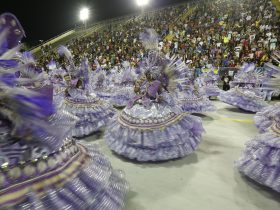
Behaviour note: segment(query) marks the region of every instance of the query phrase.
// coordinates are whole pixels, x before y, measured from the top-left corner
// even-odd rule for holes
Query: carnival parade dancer
[[[253,112],[257,112],[269,105],[264,101],[265,96],[260,87],[262,85],[263,79],[259,73],[255,71],[255,66],[252,64],[245,64],[239,72],[235,75],[234,79],[231,83],[231,89],[226,92],[222,92],[219,97],[220,100],[231,105],[236,106],[244,110]]]
[[[262,134],[260,134],[246,144],[246,147],[241,157],[237,162],[237,166],[240,172],[245,175],[259,183],[272,188],[280,193],[280,185],[279,181],[280,175],[279,173],[280,167],[279,155],[280,151],[280,118],[278,117],[270,127]]]
[[[279,173],[280,169],[280,119],[279,104],[271,107],[276,108],[273,118],[268,117],[268,119],[260,124],[260,131],[264,133],[258,135],[250,141],[246,143],[245,149],[242,155],[236,163],[238,170],[243,174],[247,176],[257,182],[261,184],[271,188],[280,193],[280,181],[279,183],[280,175]],[[270,87],[279,88],[280,86],[280,79],[279,75],[273,79],[264,83],[269,84]],[[264,110],[264,114],[265,113],[268,109]]]
[[[220,95],[221,90],[218,86],[219,75],[215,74],[213,68],[211,68],[209,72],[205,73],[202,74],[199,78],[200,81],[201,79],[201,88],[204,89],[205,93],[208,97],[216,97]]]
[[[76,137],[82,137],[93,133],[99,130],[104,127],[115,112],[111,106],[105,101],[96,96],[92,91],[91,93],[92,88],[90,87],[91,83],[89,73],[90,75],[88,62],[85,58],[81,64],[79,68],[75,67],[72,63],[72,67],[70,67],[69,76],[68,87],[66,91],[64,101],[62,107],[65,110],[76,116],[80,119],[77,123],[73,131],[72,135]],[[70,62],[71,63],[72,56],[68,49],[64,47],[60,47],[59,52],[65,55]]]
[[[266,132],[269,128],[275,121],[275,119],[276,119],[280,118],[280,104],[279,102],[272,105],[268,106],[264,108],[259,112],[255,115],[254,119],[256,127],[259,129],[260,133],[262,133]],[[265,92],[268,88],[272,95],[276,90],[276,93],[279,89],[275,83],[279,82],[280,72],[280,68],[276,66],[271,63],[267,63],[267,66],[270,66],[270,71],[272,71],[271,78],[270,77],[263,83],[262,88]],[[274,58],[279,58],[280,56],[278,55]]]
[[[157,36],[154,30],[148,29],[146,33],[142,33],[140,37],[146,49],[150,50],[149,57],[145,61],[145,65],[142,65],[144,75],[136,82],[134,90],[136,94],[129,102],[126,108],[112,119],[105,132],[105,142],[113,151],[130,159],[134,159],[140,161],[161,161],[183,157],[192,153],[198,148],[203,131],[202,122],[198,117],[192,116],[182,112],[181,108],[176,103],[176,98],[174,92],[180,79],[180,72],[184,72],[182,66],[176,68],[176,64],[183,63],[174,59],[170,61],[156,51],[158,42]]]
[[[255,123],[257,128],[258,128],[260,133],[264,133],[273,123],[275,118],[280,118],[280,104],[279,102],[275,104],[270,106],[265,107],[264,109],[257,113],[256,114],[254,118]]]
[[[264,64],[264,73],[268,80],[274,77],[272,76],[276,74],[279,75],[280,73],[280,51],[275,51],[271,56],[272,59],[274,63],[269,62]],[[279,97],[280,95],[280,88],[276,88],[276,89],[272,87],[262,85],[262,91],[264,92],[266,96],[266,100],[271,101],[273,97]],[[278,68],[277,66],[278,64]]]
[[[123,62],[122,67],[123,65],[123,68],[118,75],[116,80],[115,81],[114,85],[115,91],[111,98],[111,102],[114,106],[119,107],[125,107],[130,99],[133,95],[134,91],[133,92],[134,86],[134,84],[136,80],[138,75],[135,73],[135,69],[131,68],[130,64],[127,62]]]
[[[113,170],[109,162],[94,146],[78,143],[73,139],[69,138],[69,134],[77,119],[70,114],[65,112],[57,113],[50,99],[39,92],[16,86],[23,82],[36,83],[36,79],[18,78],[15,72],[25,66],[9,65],[10,73],[1,64],[0,69],[0,129],[1,133],[0,140],[0,209],[77,209],[122,210],[124,196],[128,188],[121,172]],[[18,48],[13,44],[14,40],[12,26],[10,21],[18,21],[12,14],[4,13],[0,18],[9,24],[0,26],[0,55],[2,64],[15,64],[14,58]]]
[[[92,89],[91,92],[92,93],[96,94],[97,96],[104,100],[110,100],[115,90],[110,85],[109,77],[99,64],[98,61],[95,61],[96,66],[97,66],[96,70],[89,75],[91,80],[92,85],[91,86]]]
[[[200,113],[209,111],[213,111],[216,109],[214,105],[208,98],[203,89],[199,87],[199,86],[195,80],[194,73],[191,69],[186,68],[185,73],[186,75],[185,79],[184,86],[179,86],[178,92],[177,94],[179,99],[179,103],[182,108],[183,111],[189,113]]]
[[[52,83],[53,87],[53,98],[54,104],[59,110],[61,107],[61,106],[63,103],[65,92],[67,86],[66,82],[64,78],[65,77],[67,76],[67,72],[63,69],[62,68],[58,68],[56,63],[53,61],[52,61],[48,64],[49,72],[49,81]]]

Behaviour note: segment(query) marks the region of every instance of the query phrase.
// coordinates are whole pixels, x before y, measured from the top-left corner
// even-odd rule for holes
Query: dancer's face
[[[148,81],[152,81],[153,79],[150,73],[146,73],[146,77]]]

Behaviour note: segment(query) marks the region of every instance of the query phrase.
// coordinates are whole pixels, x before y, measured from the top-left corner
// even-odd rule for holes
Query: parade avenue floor
[[[106,146],[102,138],[96,141],[96,136],[91,136],[86,139],[94,144],[98,144],[101,150],[110,160],[114,168],[123,170],[130,185],[130,191],[126,199],[125,210],[280,210],[280,198],[278,194],[267,188],[261,186],[240,175],[234,166],[234,161],[238,159],[243,149],[245,143],[257,134],[257,130],[254,125],[253,120],[254,113],[246,112],[234,107],[218,101],[214,101],[217,111],[196,115],[202,117],[204,127],[206,132],[203,136],[202,142],[198,150],[193,154],[181,159],[160,163],[136,163],[132,161],[124,159],[112,153]]]

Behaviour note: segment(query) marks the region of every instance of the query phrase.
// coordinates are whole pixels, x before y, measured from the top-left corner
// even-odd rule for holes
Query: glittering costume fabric
[[[62,109],[67,111],[79,118],[79,120],[76,125],[71,134],[76,137],[82,137],[90,134],[99,130],[104,127],[109,120],[114,114],[114,111],[108,103],[100,98],[93,92],[91,92],[89,72],[89,67],[87,61],[88,60],[84,60],[80,66],[81,67],[76,69],[77,71],[76,75],[72,73],[70,83],[65,94],[64,101],[62,107]]]
[[[91,81],[91,92],[95,94],[102,99],[107,100],[109,101],[113,94],[114,90],[110,85],[109,77],[104,70],[100,69],[102,68],[100,66],[96,71],[91,73],[90,76],[92,78]]]
[[[236,163],[238,170],[243,174],[247,176],[257,182],[261,184],[269,187],[273,189],[278,192],[280,192],[280,181],[279,183],[280,176],[279,172],[280,168],[280,126],[279,121],[273,124],[266,132],[257,136],[246,144],[246,147],[241,157]]]
[[[105,133],[105,141],[110,148],[117,153],[131,159],[135,159],[139,161],[159,161],[173,159],[186,156],[194,152],[198,148],[203,130],[202,123],[198,117],[192,116],[184,113],[176,112],[173,107],[159,104],[153,104],[149,109],[137,104],[130,109],[126,108],[118,115],[114,117],[108,126]]]
[[[268,105],[264,100],[263,96],[259,95],[258,91],[243,89],[241,89],[237,87],[236,87],[226,92],[222,92],[219,97],[220,100],[231,105],[235,106],[244,110],[253,112],[257,112],[261,110]]]
[[[216,109],[212,102],[209,100],[203,88],[199,88],[199,85],[196,84],[192,70],[188,69],[186,69],[186,78],[183,85],[179,86],[179,88],[177,92],[177,96],[179,99],[179,104],[184,112],[191,113],[201,113],[209,111],[213,111]],[[178,64],[181,65],[183,64]]]
[[[255,70],[255,66],[250,64],[245,64],[238,74],[235,76],[234,81],[230,83],[232,89],[226,92],[222,92],[219,97],[220,100],[231,105],[236,106],[244,110],[254,112],[262,111],[261,110],[268,105],[264,100],[265,98],[263,93],[260,88],[259,88],[262,82],[262,79]]]
[[[133,88],[134,90],[134,83],[137,78],[137,76],[135,72],[134,73],[135,69],[133,69],[127,64],[128,65],[124,65],[124,67],[116,77],[116,79],[114,83],[114,87],[113,87],[115,91],[114,92],[112,95],[110,102],[114,105],[118,107],[122,107],[126,106],[129,100],[133,95],[134,93]]]
[[[0,42],[1,54],[10,51],[9,57],[1,60],[6,65],[0,65],[0,133],[0,209],[91,209],[110,210],[114,209],[119,210],[123,209],[123,200],[128,187],[122,172],[113,170],[109,162],[94,146],[86,144],[82,142],[77,143],[71,136],[71,131],[78,119],[74,116],[66,112],[61,112],[57,113],[51,99],[44,94],[44,91],[37,91],[17,86],[25,81],[29,84],[40,81],[39,79],[21,78],[16,73],[19,68],[25,68],[8,60],[13,58],[18,49],[13,48],[17,46],[10,43],[14,41],[8,33],[2,35],[2,32],[11,28],[6,25],[0,25]],[[0,16],[1,21],[4,17],[5,23],[15,21],[17,24],[17,20],[12,14],[5,14]],[[2,71],[7,67],[7,63],[14,64],[9,66],[10,72]],[[13,66],[17,66],[16,71]],[[21,31],[22,27],[17,30]]]
[[[67,72],[61,68],[57,68],[57,64],[53,61],[51,61],[48,66],[50,71],[49,74],[49,79],[51,82],[53,86],[53,102],[55,106],[59,109],[60,109],[63,103],[66,87],[67,87],[66,82],[64,78],[65,77],[67,76]]]
[[[264,73],[268,81],[274,79],[277,74],[279,78],[280,72],[280,51],[275,51],[271,56],[275,63],[276,64],[278,64],[278,66],[277,66],[272,63],[265,63],[264,66]],[[270,101],[273,97],[279,97],[280,95],[280,87],[273,87],[273,85],[268,82],[267,84],[263,84],[262,86],[262,90],[265,94],[266,98],[266,100]]]
[[[105,132],[105,141],[109,148],[118,154],[130,159],[134,159],[138,161],[160,161],[173,159],[183,157],[192,153],[198,148],[203,131],[202,123],[200,118],[186,114],[181,109],[177,104],[177,100],[175,92],[180,74],[184,69],[175,65],[176,59],[170,60],[155,51],[149,50],[149,56],[141,67],[145,73],[140,79],[135,82],[135,96],[130,99],[125,109],[122,111],[111,120]],[[147,34],[140,35],[143,42],[150,47],[153,47],[152,41],[155,37],[154,33],[149,29]]]
[[[275,121],[275,119],[279,119],[280,117],[280,104],[279,102],[275,104],[270,106],[266,107],[255,115],[254,119],[256,127],[258,128],[261,133],[263,133],[268,130],[268,129]]]
[[[236,163],[236,165],[239,171],[246,176],[261,184],[271,188],[280,193],[280,172],[280,130],[279,103],[275,104],[275,105],[264,108],[261,112],[256,114],[255,120],[256,124],[259,129],[261,133],[247,143],[245,149],[242,154],[240,158]],[[275,80],[271,81],[265,82],[265,86],[268,83],[270,87],[275,88],[279,88],[280,84],[280,78],[275,75]]]
[[[191,87],[188,89],[186,89],[182,91],[178,92],[179,103],[181,106],[183,111],[189,113],[201,113],[209,111],[213,111],[216,109],[212,102],[211,102],[205,94],[202,94],[196,90]]]
[[[95,97],[91,95],[85,95],[84,90],[70,89],[68,91],[68,95],[65,96],[64,101],[62,108],[66,110],[74,115],[79,118],[79,119],[72,134],[73,136],[80,137],[90,134],[99,130],[107,124],[109,120],[114,114],[114,110],[110,107],[108,103],[98,97]]]
[[[209,72],[205,73],[204,73],[198,78],[200,81],[200,86],[205,92],[206,96],[211,97],[216,97],[220,95],[221,90],[218,86],[219,75],[216,75],[213,70],[212,68]]]

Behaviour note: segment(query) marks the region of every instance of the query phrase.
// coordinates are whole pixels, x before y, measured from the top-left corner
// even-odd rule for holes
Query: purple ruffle
[[[236,89],[232,89],[232,90],[226,92],[222,92],[219,97],[219,101],[220,100],[225,103],[241,108],[241,109],[253,112],[257,112],[261,110],[268,105],[264,100],[256,98],[248,97],[245,95],[240,94]]]
[[[192,153],[198,148],[203,131],[202,122],[198,117],[187,115],[173,124],[169,125],[163,129],[148,131],[143,131],[122,126],[118,121],[118,116],[116,116],[112,119],[105,132],[105,141],[111,150],[115,151],[116,153],[131,159],[135,159],[139,161],[161,161],[183,157]]]
[[[221,90],[217,87],[213,86],[215,87],[204,87],[205,91],[205,94],[209,97],[216,97],[220,95]]]
[[[124,88],[119,88],[111,98],[110,102],[114,105],[119,107],[123,107],[127,105],[128,102],[135,94],[133,90],[133,87],[122,87]]]
[[[256,127],[259,129],[260,133],[264,133],[272,124],[274,120],[273,119],[277,117],[278,118],[280,118],[280,103],[278,103],[272,106],[269,106],[263,109],[255,115],[254,119]]]
[[[112,88],[108,87],[99,87],[101,88],[97,88],[92,91],[100,98],[106,100],[110,100],[110,99],[114,94],[114,90]]]
[[[54,93],[53,98],[53,103],[57,109],[58,110],[60,109],[63,103],[64,98],[65,94],[65,90],[61,89],[60,90]]]
[[[204,97],[200,99],[202,100],[191,100],[186,99],[184,100],[180,100],[180,104],[182,109],[184,112],[193,113],[200,113],[210,111],[214,111],[216,109],[214,105],[208,98]]]
[[[84,144],[85,148],[87,148],[88,158],[90,158],[90,162],[79,173],[75,178],[70,180],[61,187],[53,186],[46,186],[43,197],[38,197],[36,192],[29,192],[26,196],[26,201],[14,207],[16,209],[68,209],[111,210],[119,210],[123,209],[124,204],[123,200],[128,190],[128,184],[124,178],[124,174],[120,171],[113,170],[108,159],[103,156],[93,145],[88,144]]]
[[[69,112],[79,118],[79,120],[76,125],[74,129],[72,131],[72,136],[78,137],[82,137],[90,134],[95,132],[99,130],[107,124],[112,116],[116,113],[115,112],[108,104],[104,102],[103,104],[96,106],[98,105],[93,104],[92,107],[82,107],[76,106],[72,104],[70,105],[66,103],[63,104],[63,109]]]
[[[240,172],[244,174],[259,183],[269,187],[279,192],[280,192],[280,142],[279,136],[271,132],[266,132],[268,133],[261,134],[246,144],[246,148],[241,157],[236,163],[236,165]]]

